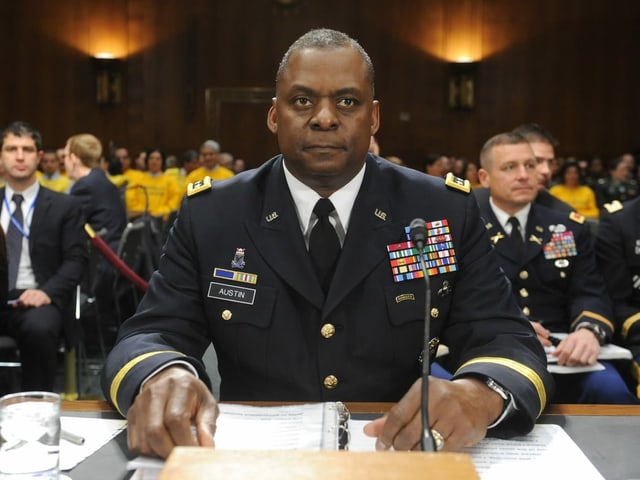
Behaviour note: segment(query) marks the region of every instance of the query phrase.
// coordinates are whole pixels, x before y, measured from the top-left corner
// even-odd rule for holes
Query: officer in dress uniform
[[[637,180],[633,176],[628,163],[624,161],[624,156],[618,156],[608,162],[608,176],[597,181],[594,189],[598,205],[601,209],[606,204],[616,201],[620,202],[624,202],[638,196],[639,188]]]
[[[514,301],[507,279],[498,267],[468,184],[451,176],[447,181],[397,166],[366,151],[379,126],[379,104],[374,100],[372,63],[360,45],[341,32],[323,29],[311,31],[296,41],[284,56],[277,74],[276,93],[267,117],[267,127],[277,135],[282,154],[252,170],[213,185],[210,180],[191,184],[165,246],[160,264],[135,315],[122,324],[117,343],[107,359],[103,382],[104,395],[129,419],[129,446],[133,451],[166,457],[174,445],[211,445],[217,409],[200,357],[212,341],[218,355],[222,400],[325,401],[397,401],[389,414],[367,425],[365,432],[376,438],[377,449],[419,449],[421,437],[420,397],[426,291],[416,249],[408,236],[413,218],[425,219],[432,304],[430,309],[432,346],[440,339],[448,346],[452,381],[430,377],[429,418],[438,447],[453,451],[476,443],[487,434],[510,435],[528,433],[554,390],[542,347]],[[328,249],[335,253],[327,263],[319,259]],[[325,239],[317,250],[317,238]]]
[[[601,215],[596,246],[596,251],[599,267],[603,274],[613,305],[615,321],[619,327],[616,338],[618,342],[631,350],[634,356],[632,372],[636,382],[640,382],[640,197],[623,203],[616,201],[604,205]],[[637,387],[636,395],[640,397],[640,387]]]
[[[482,168],[479,172],[481,183],[490,190],[490,198],[480,204],[481,213],[486,222],[486,227],[502,268],[512,283],[514,294],[524,314],[529,318],[542,344],[551,348],[550,334],[557,331],[570,334],[557,345],[554,353],[560,365],[591,365],[596,362],[601,345],[611,340],[615,330],[610,302],[602,277],[598,271],[589,229],[581,216],[575,213],[567,214],[534,202],[537,193],[536,180],[536,161],[532,149],[525,139],[516,133],[511,132],[494,136],[485,143],[480,154]],[[601,362],[606,370],[556,376],[557,391],[554,401],[565,403],[637,403],[637,398],[632,394],[614,366],[606,362]]]

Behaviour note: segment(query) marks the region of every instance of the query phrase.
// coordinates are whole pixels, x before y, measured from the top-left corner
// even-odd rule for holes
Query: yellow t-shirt
[[[599,209],[597,205],[594,191],[589,186],[579,186],[576,188],[568,188],[563,184],[558,184],[550,188],[549,193],[563,201],[572,207],[580,214],[588,218],[599,218]]]
[[[51,178],[47,178],[43,173],[39,177],[39,183],[43,186],[51,190],[62,193],[68,193],[69,190],[73,182],[65,175],[58,174]]]
[[[128,187],[125,198],[127,210],[132,217],[144,213],[146,206],[148,213],[152,216],[161,216],[166,219],[171,211],[178,210],[182,197],[183,193],[178,187],[174,179],[162,173],[158,175],[154,176],[146,172],[141,172],[137,179],[136,187]]]

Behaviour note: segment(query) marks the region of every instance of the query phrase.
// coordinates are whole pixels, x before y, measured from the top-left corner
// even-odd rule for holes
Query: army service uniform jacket
[[[209,187],[199,185],[185,198],[147,291],[135,315],[123,323],[115,346],[108,358],[103,379],[104,395],[125,415],[146,376],[167,362],[182,358],[194,366],[204,381],[209,381],[200,359],[211,341],[217,353],[221,377],[220,396],[223,401],[398,401],[420,375],[425,311],[425,281],[402,267],[411,251],[406,228],[415,217],[426,219],[437,265],[431,278],[431,336],[448,345],[455,376],[489,376],[512,393],[519,411],[495,429],[500,435],[528,432],[554,391],[541,345],[513,300],[510,287],[491,250],[473,196],[445,187],[443,181],[368,155],[363,183],[355,201],[345,241],[326,300],[309,258],[294,205],[283,173],[282,156],[275,157],[260,167]],[[399,264],[395,279],[391,264]]]
[[[530,320],[538,322],[550,330],[556,332],[571,332],[582,322],[597,324],[605,331],[608,341],[613,337],[614,327],[611,306],[602,277],[597,268],[594,250],[594,240],[584,218],[576,213],[561,212],[536,203],[532,203],[525,230],[524,243],[524,252],[520,255],[499,223],[487,199],[479,205],[490,240],[499,258],[499,262],[513,286],[513,290],[522,311]]]
[[[613,303],[615,321],[619,329],[618,341],[632,350],[636,358],[640,358],[640,197],[623,203],[616,201],[606,205],[601,212],[596,247],[596,252],[599,266],[605,279],[607,287]]]

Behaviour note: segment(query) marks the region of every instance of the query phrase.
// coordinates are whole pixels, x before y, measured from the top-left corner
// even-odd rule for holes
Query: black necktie
[[[316,204],[313,211],[317,215],[318,219],[310,234],[309,243],[309,251],[314,268],[324,291],[326,293],[330,284],[341,248],[339,240],[335,230],[329,219],[329,214],[335,210],[334,206],[330,200],[325,198],[320,198]]]
[[[12,199],[16,206],[15,210],[10,219],[6,236],[9,273],[8,279],[9,283],[9,290],[15,289],[22,247],[23,236],[21,230],[23,227],[23,217],[21,205],[25,197],[20,194],[14,194]],[[19,229],[15,223],[19,224]]]
[[[511,231],[510,236],[511,241],[514,246],[516,251],[520,254],[522,254],[524,244],[521,229],[520,223],[516,217],[510,217],[508,220],[512,227]]]

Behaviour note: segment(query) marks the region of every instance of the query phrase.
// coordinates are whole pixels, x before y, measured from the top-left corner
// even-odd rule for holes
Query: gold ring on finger
[[[445,444],[445,440],[441,433],[435,429],[431,429],[431,433],[433,438],[435,449],[437,451],[439,451],[443,449]]]

